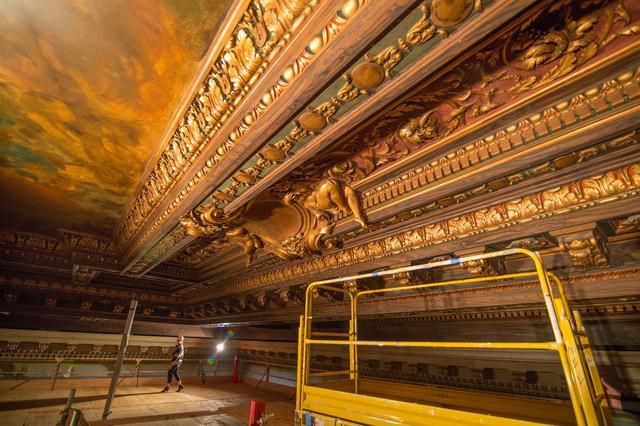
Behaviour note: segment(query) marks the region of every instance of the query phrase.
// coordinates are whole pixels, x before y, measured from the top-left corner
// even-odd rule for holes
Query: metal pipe
[[[134,299],[131,301],[129,310],[123,333],[118,355],[115,365],[110,386],[101,420],[106,420],[111,412],[110,408],[113,400],[124,357],[128,343],[130,334],[138,301]]]
[[[435,283],[411,285],[411,286],[394,287],[362,291],[357,293],[357,296],[367,295],[391,292],[409,291],[413,290],[454,285],[472,284],[473,283],[497,281],[509,279],[514,279],[532,277],[538,275],[534,272],[524,272],[526,273],[505,274],[505,275],[470,278],[447,281]]]
[[[313,331],[312,336],[323,337],[349,337],[350,333],[330,332],[314,332]]]
[[[358,320],[357,313],[357,294],[351,295],[352,315],[351,313],[353,327],[352,332],[352,336],[351,340],[354,344],[358,342],[358,333],[357,324]],[[354,393],[358,394],[359,375],[358,354],[358,348],[357,344],[349,347],[353,349],[353,353],[354,361],[352,369],[354,370]]]
[[[354,341],[354,342],[338,340],[323,340],[305,339],[307,345],[343,345],[366,346],[389,347],[412,347],[435,348],[454,348],[487,349],[542,350],[550,350],[557,351],[558,343],[554,342],[457,342],[431,342],[409,341]]]
[[[55,358],[56,363],[52,374],[52,378],[51,391],[53,391],[56,383],[61,364],[63,360],[63,358],[59,358]]]
[[[266,375],[267,379],[266,381],[267,383],[269,382],[268,377],[269,371],[271,367],[269,363],[267,363],[266,366],[266,368],[263,374],[258,382],[255,387],[255,389],[259,389],[258,388],[262,382]]]
[[[69,420],[69,426],[77,426],[80,420],[80,416],[81,414],[79,410],[72,410],[70,422]]]
[[[240,362],[244,363],[260,365],[265,365],[269,364],[273,367],[293,368],[297,367],[294,365],[278,363],[273,363],[264,361],[244,360],[240,360]]]
[[[69,416],[69,412],[75,396],[76,390],[77,389],[73,388],[69,390],[69,394],[67,399],[66,404],[63,410],[60,414],[61,414],[60,419],[56,426],[58,426],[65,425],[68,417]]]
[[[342,293],[349,294],[349,292],[343,288],[338,287],[334,287],[322,285],[318,285],[314,287],[317,288],[319,288],[331,291],[341,292]]]
[[[562,283],[555,274],[548,273],[548,277],[554,280],[558,289],[559,297],[555,299],[558,305],[558,309],[561,313],[560,317],[560,321],[564,321],[564,327],[560,330],[563,332],[569,367],[573,374],[576,391],[581,403],[587,425],[595,420],[600,419],[607,424],[606,413],[602,410],[598,409],[596,401],[599,397],[600,393],[597,389],[602,389],[602,396],[604,394],[597,369],[589,350],[584,348],[582,342],[576,323],[567,301]],[[588,357],[591,362],[586,359]]]
[[[300,412],[301,408],[301,394],[302,396],[301,390],[303,385],[301,375],[303,367],[302,359],[304,344],[304,338],[303,329],[304,319],[302,315],[299,318],[298,343],[297,359],[296,382],[296,411]]]
[[[341,370],[339,371],[326,371],[322,372],[310,373],[310,377],[320,377],[331,376],[342,375],[351,374],[354,372],[351,370]]]
[[[567,386],[569,390],[569,394],[578,426],[587,425],[577,392],[575,390],[576,385],[574,375],[572,374],[571,367],[567,358],[566,349],[562,343],[558,350],[559,355],[562,367],[565,374],[565,378],[567,382]]]
[[[302,362],[302,382],[303,386],[307,384],[310,360],[310,354],[307,348],[306,340],[312,335],[311,326],[313,302],[313,284],[310,284],[305,291],[305,305],[303,327],[303,336],[302,355],[303,353]]]
[[[553,280],[558,288],[558,292],[562,301],[565,311],[566,309],[567,316],[570,322],[571,328],[574,332],[577,331],[576,325],[567,300],[563,285],[560,279],[552,272],[548,272],[548,276]]]
[[[139,383],[139,379],[140,367],[142,360],[143,359],[136,359],[135,375],[136,383],[136,388],[138,387]]]
[[[532,254],[534,253],[526,249],[515,248],[497,251],[490,253],[485,253],[458,258],[454,258],[446,260],[424,264],[379,271],[368,273],[330,279],[312,282],[309,286],[315,286],[339,282],[349,281],[372,277],[391,275],[402,272],[407,272],[445,266],[449,266],[467,262],[489,258],[500,257],[515,254]]]
[[[569,339],[573,339],[573,336],[563,336],[560,325],[561,320],[569,323],[569,332],[571,332],[571,326],[566,312],[563,317],[558,314],[556,307],[553,302],[553,291],[549,281],[549,276],[544,268],[539,253],[532,253],[527,251],[527,254],[533,261],[540,280],[540,285],[547,309],[555,340],[558,344],[558,351],[573,407],[578,425],[589,424],[588,418],[596,418],[590,398],[580,398],[581,392],[582,391],[578,384],[587,379],[581,373],[579,378],[576,369],[580,366],[574,365],[568,359],[567,348],[565,341]],[[560,299],[560,309],[564,311],[564,302]],[[587,407],[584,406],[583,402],[587,402]]]

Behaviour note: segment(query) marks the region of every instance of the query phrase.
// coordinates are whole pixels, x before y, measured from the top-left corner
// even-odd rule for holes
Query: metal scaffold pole
[[[137,300],[132,300],[130,306],[122,337],[122,338],[111,381],[102,417],[105,421],[111,412],[110,408],[114,397],[117,384],[121,370],[124,357],[128,343],[129,338],[137,305]]]

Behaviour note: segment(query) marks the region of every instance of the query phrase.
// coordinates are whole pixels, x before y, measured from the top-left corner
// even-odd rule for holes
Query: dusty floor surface
[[[175,386],[169,393],[159,393],[161,386],[120,387],[112,405],[112,413],[106,422],[100,421],[108,389],[107,387],[78,387],[73,407],[82,411],[90,425],[219,425],[232,426],[247,425],[250,405],[253,398],[266,401],[268,414],[274,414],[269,421],[268,426],[285,426],[293,424],[294,402],[290,396],[271,391],[257,390],[252,386],[245,384],[218,384],[214,385],[190,385],[181,393],[175,392]],[[68,393],[67,389],[53,390],[22,390],[19,388],[0,391],[0,425],[55,425],[64,406]]]

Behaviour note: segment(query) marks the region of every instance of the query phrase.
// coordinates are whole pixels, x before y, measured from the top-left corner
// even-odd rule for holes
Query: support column
[[[114,397],[116,388],[120,373],[130,334],[137,305],[137,300],[132,300],[130,306],[119,350],[117,359],[115,364],[111,382],[104,409],[101,419],[106,420],[108,416],[111,412],[110,408]]]
[[[136,359],[135,375],[136,381],[136,388],[138,387],[139,383],[139,375],[142,359]]]
[[[53,371],[52,376],[51,391],[53,391],[56,383],[60,368],[62,361],[63,363],[63,358],[55,357],[56,364]]]

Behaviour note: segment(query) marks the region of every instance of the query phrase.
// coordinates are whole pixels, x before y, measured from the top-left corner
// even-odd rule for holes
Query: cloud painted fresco
[[[146,162],[154,149],[181,97],[194,76],[232,0],[1,0],[0,5],[0,226],[53,234],[59,227],[109,236],[141,175]]]

